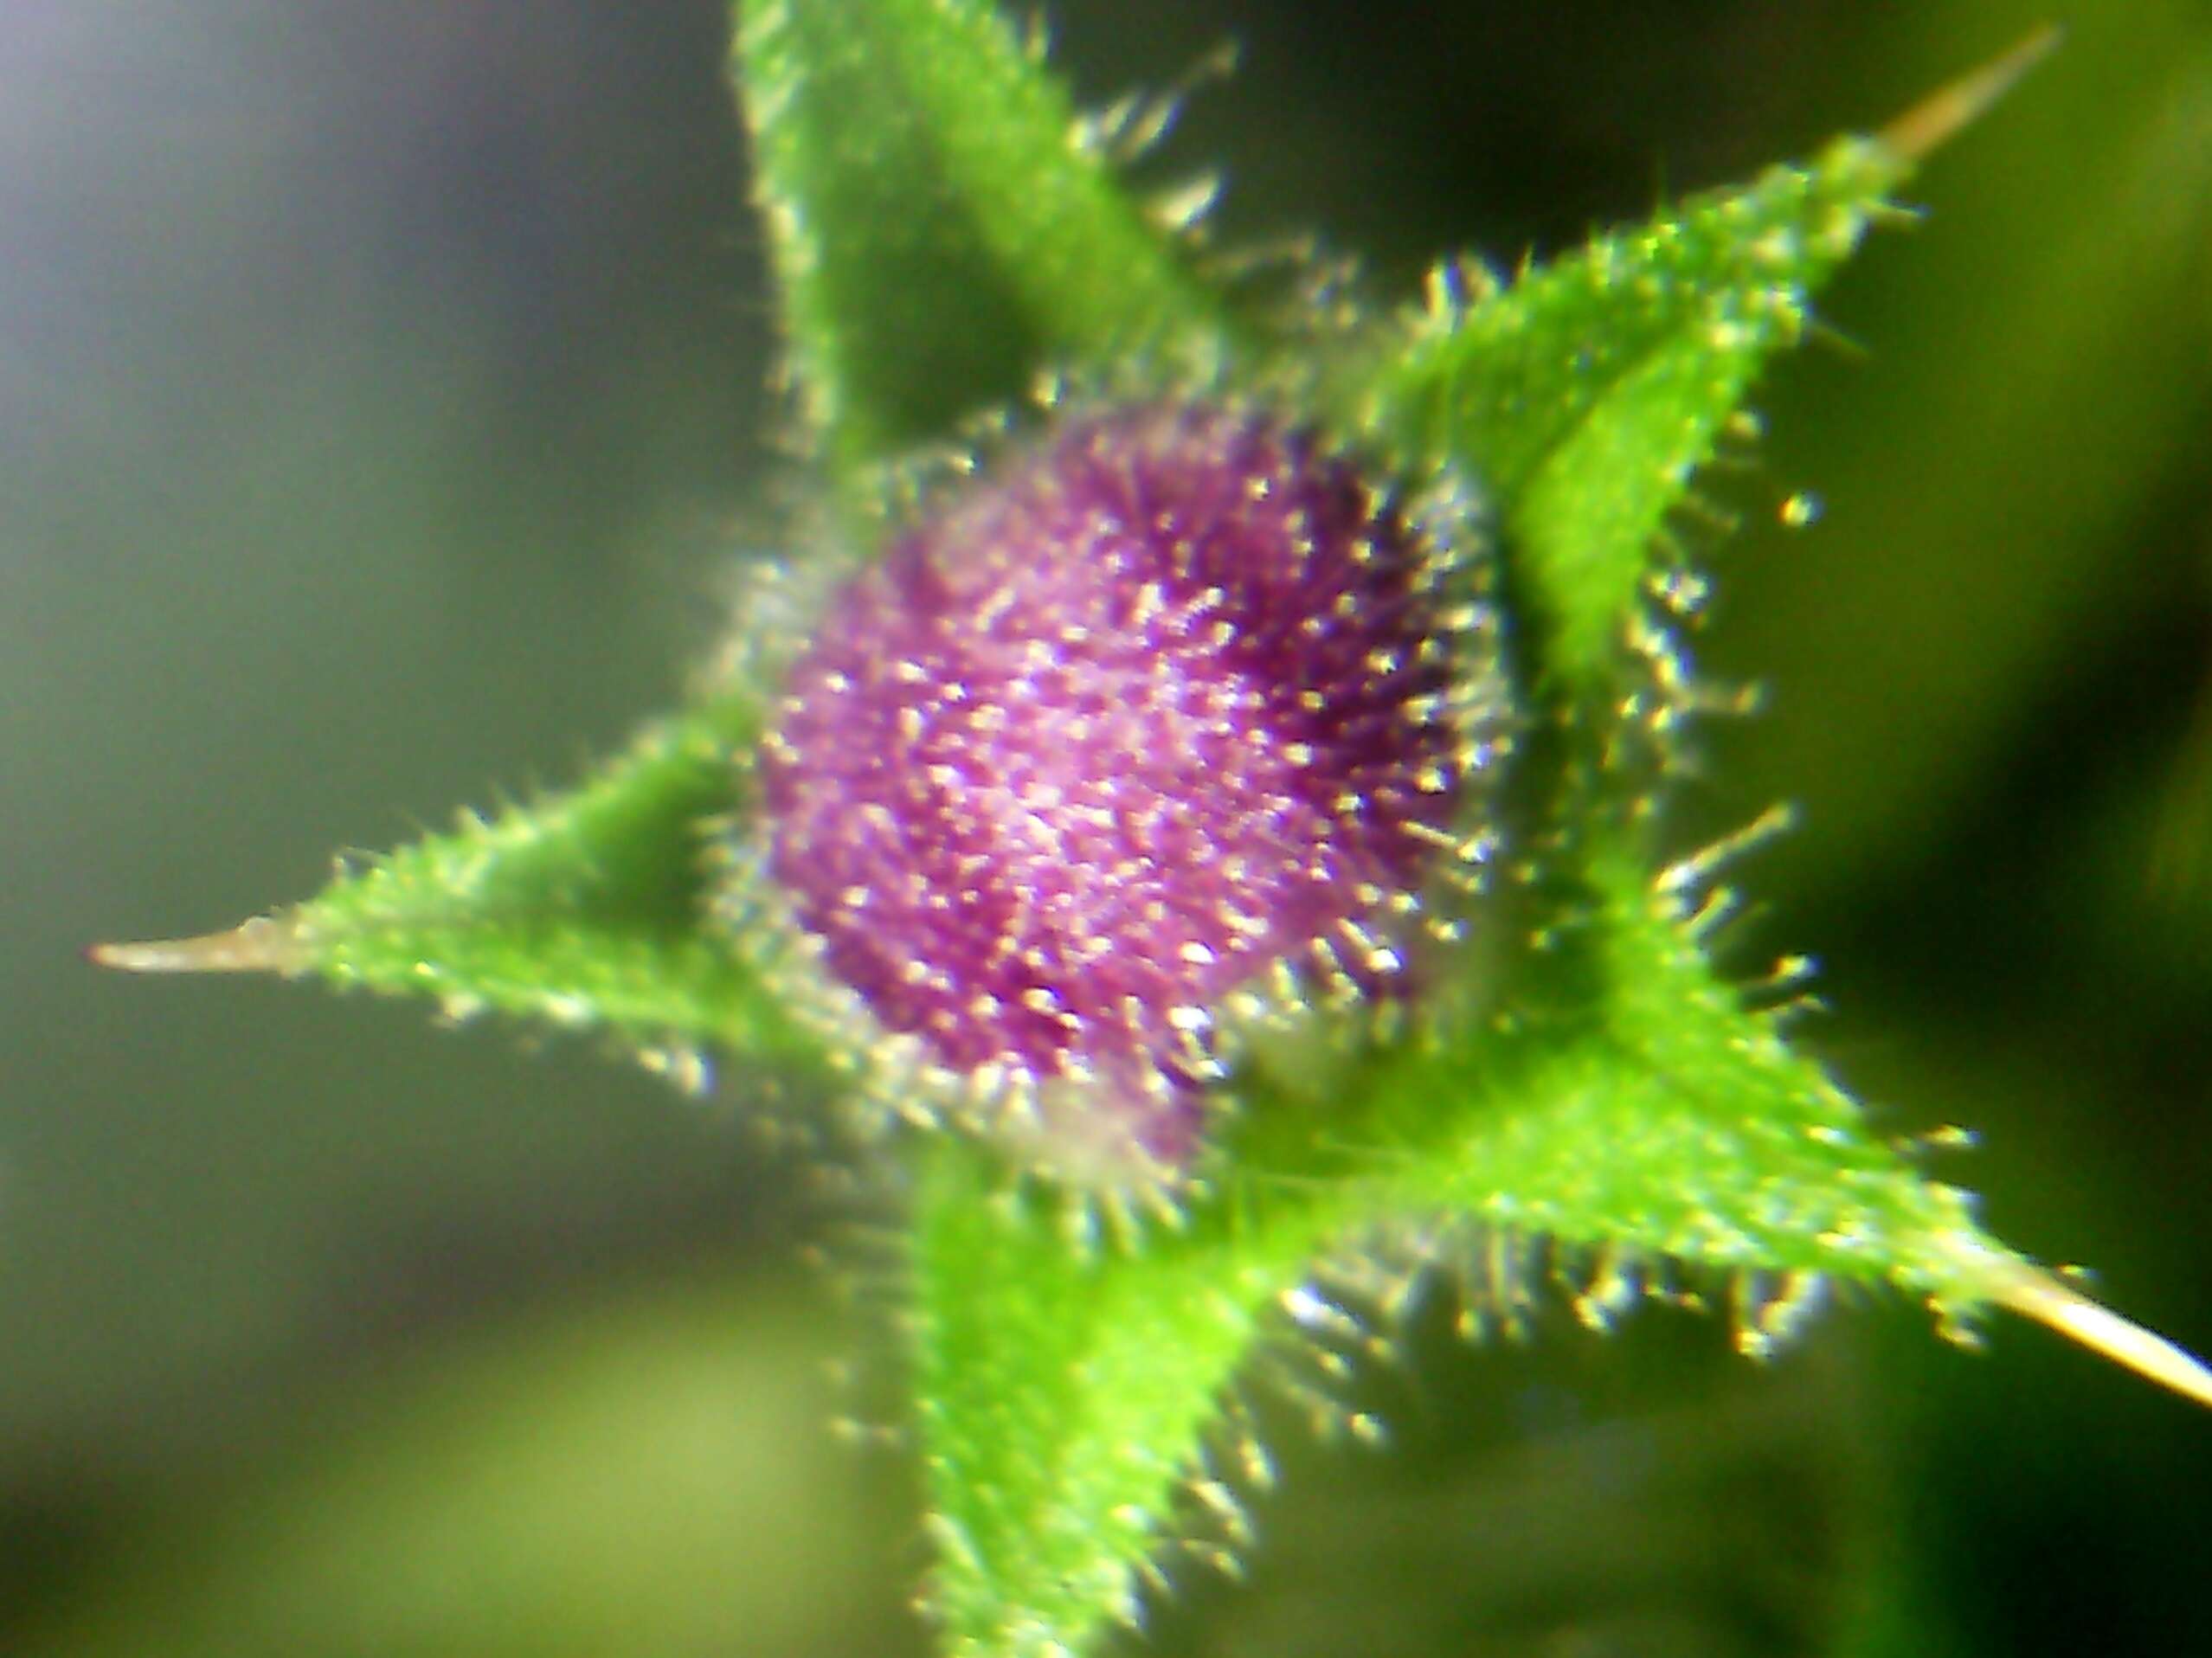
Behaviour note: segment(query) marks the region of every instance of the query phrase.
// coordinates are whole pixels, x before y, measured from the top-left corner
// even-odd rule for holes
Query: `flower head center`
[[[1231,992],[1293,972],[1373,993],[1399,973],[1398,923],[1449,835],[1463,771],[1429,550],[1395,501],[1308,432],[1216,406],[1171,404],[1083,420],[904,535],[843,594],[793,675],[762,762],[770,869],[833,974],[891,1031],[912,1034],[943,1068],[1038,1083],[1103,1080],[1099,1110],[1122,1113],[1147,1151],[1174,1160],[1189,1147],[1196,1089],[1212,1076],[1213,1012]]]

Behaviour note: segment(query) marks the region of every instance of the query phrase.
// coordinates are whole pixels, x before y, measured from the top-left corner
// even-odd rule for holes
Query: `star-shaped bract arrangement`
[[[694,700],[583,785],[351,868],[310,902],[211,938],[100,951],[124,967],[272,969],[599,1029],[694,1083],[711,1056],[749,1092],[794,1074],[942,1131],[864,1154],[910,1166],[910,1373],[936,1553],[927,1602],[949,1651],[998,1658],[1075,1652],[1140,1610],[1139,1579],[1190,1511],[1237,1544],[1238,1491],[1266,1475],[1236,1389],[1254,1347],[1318,1340],[1349,1316],[1328,1301],[1329,1263],[1463,1260],[1469,1237],[1556,1240],[1602,1309],[1662,1270],[1767,1287],[1737,1297],[1739,1342],[1763,1351],[1828,1280],[1893,1285],[1958,1329],[1995,1305],[2022,1312],[2208,1402],[2205,1371],[1980,1232],[1965,1194],[1927,1178],[1707,955],[1730,846],[1655,868],[1648,827],[1701,694],[1662,598],[1687,585],[1666,528],[1765,361],[1804,334],[1812,292],[1854,249],[1918,160],[1985,106],[2048,43],[2041,37],[1888,126],[1504,280],[1465,260],[1438,266],[1418,304],[1365,305],[1311,269],[1287,292],[1233,280],[1191,230],[1184,196],[1148,200],[1122,177],[1120,148],[1162,108],[1080,120],[1037,48],[979,0],[768,0],[743,9],[738,63],[786,321],[797,414],[822,478],[821,557],[853,568],[809,605],[760,607]],[[795,653],[761,637],[798,614],[814,631]],[[957,447],[991,410],[1002,434]]]

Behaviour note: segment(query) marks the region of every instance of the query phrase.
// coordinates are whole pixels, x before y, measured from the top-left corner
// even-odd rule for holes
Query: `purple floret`
[[[834,600],[812,646],[794,665],[761,768],[770,873],[823,949],[823,963],[891,1031],[910,1033],[944,1070],[989,1080],[1007,1100],[1079,1088],[1083,1140],[1181,1166],[1196,1147],[1203,1089],[1216,1076],[1215,1013],[1232,991],[1283,982],[1276,968],[1367,994],[1388,991],[1399,974],[1403,916],[1448,839],[1463,774],[1428,549],[1392,498],[1310,434],[1253,414],[1199,404],[1122,409],[1078,421],[907,532]]]

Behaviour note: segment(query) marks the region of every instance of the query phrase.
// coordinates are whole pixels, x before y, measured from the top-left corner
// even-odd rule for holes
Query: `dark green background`
[[[462,804],[563,778],[672,695],[720,622],[719,572],[734,549],[774,546],[781,495],[769,330],[716,7],[559,0],[0,1],[0,1650],[40,1655],[917,1653],[901,1603],[921,1558],[902,1464],[833,1443],[821,1366],[858,1347],[799,1251],[827,1231],[785,1166],[747,1133],[743,1077],[694,1103],[576,1041],[435,1029],[421,1011],[254,982],[129,982],[81,963],[92,939],[210,928],[312,888],[338,847],[389,844]],[[1705,662],[1772,689],[1765,717],[1715,732],[1674,833],[1683,847],[1789,797],[1808,826],[1752,865],[1742,959],[1814,951],[1832,1011],[1805,1031],[1900,1132],[1971,1123],[1984,1146],[1941,1160],[2014,1243],[2099,1267],[2105,1295],[2202,1351],[2212,1340],[2212,10],[2173,0],[2093,0],[2059,57],[1924,178],[1925,228],[1879,238],[1823,307],[1832,329],[1766,388],[1764,456],[1707,479],[1742,530],[1681,524],[1727,578]],[[1161,1624],[1166,1646],[1236,1654],[2169,1653],[2212,1649],[2212,1420],[2022,1327],[1995,1327],[1986,1359],[1937,1344],[1916,1312],[1859,1295],[1770,1370],[1726,1355],[1722,1324],[1650,1310],[1607,1344],[1554,1317],[1526,1347],[1482,1353],[1417,1331],[1410,1365],[1364,1380],[1399,1430],[1392,1453],[1302,1448],[1248,1591],[1199,1583]],[[1200,96],[1155,176],[1226,168],[1225,241],[1315,228],[1397,291],[1448,247],[1511,260],[1883,117],[2041,20],[2009,3],[1513,6],[1071,0],[1053,9],[1064,63],[1087,99],[1169,78],[1225,35],[1244,44],[1241,74]],[[1797,489],[1825,504],[1809,531],[1779,525]]]

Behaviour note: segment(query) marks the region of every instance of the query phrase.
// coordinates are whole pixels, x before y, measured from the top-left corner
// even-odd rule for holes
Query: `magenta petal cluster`
[[[855,993],[884,1031],[912,1038],[931,1069],[972,1089],[986,1120],[1080,1143],[1064,1160],[1185,1166],[1199,1140],[1204,1091],[1219,1074],[1219,1011],[1240,991],[1391,993],[1405,968],[1405,920],[1452,833],[1469,758],[1452,703],[1438,556],[1395,495],[1312,433],[1250,409],[1171,402],[1064,417],[1054,434],[968,482],[837,596],[791,676],[760,762],[768,869],[832,977]]]

